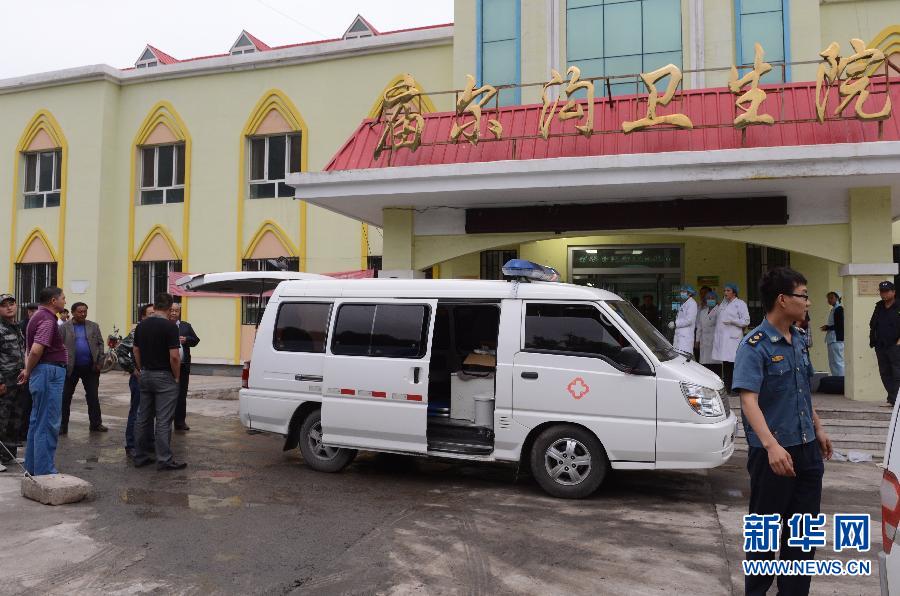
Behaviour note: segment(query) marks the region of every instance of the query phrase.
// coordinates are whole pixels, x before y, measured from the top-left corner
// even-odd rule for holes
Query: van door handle
[[[530,372],[526,371],[521,373],[521,377],[524,379],[538,379],[539,375],[537,372]]]
[[[414,367],[413,370],[413,381],[416,385],[417,384],[419,383],[420,375],[420,368],[418,367]]]
[[[312,375],[298,374],[294,377],[296,381],[309,382],[323,382],[323,375]]]

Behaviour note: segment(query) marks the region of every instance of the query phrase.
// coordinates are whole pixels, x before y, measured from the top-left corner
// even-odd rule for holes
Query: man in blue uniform
[[[767,313],[765,319],[741,341],[736,356],[733,387],[740,392],[743,420],[749,447],[747,464],[751,486],[749,512],[757,515],[780,514],[782,525],[780,555],[781,560],[801,560],[814,558],[815,548],[808,552],[787,545],[790,534],[786,523],[794,513],[819,515],[825,461],[832,456],[832,445],[812,405],[810,383],[813,370],[804,336],[791,322],[804,320],[809,306],[807,281],[801,273],[781,266],[765,274],[760,282],[760,296]],[[807,576],[777,576],[778,594],[808,595],[811,577]],[[749,575],[744,578],[746,595],[764,595],[773,582],[774,576]],[[770,559],[775,557],[775,552],[747,552],[747,559]]]

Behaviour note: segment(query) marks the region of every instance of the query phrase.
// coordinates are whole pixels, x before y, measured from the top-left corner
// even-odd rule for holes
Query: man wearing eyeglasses
[[[900,389],[900,304],[897,303],[894,282],[884,281],[879,284],[879,288],[881,300],[877,303],[870,321],[870,347],[875,349],[881,379],[887,394],[887,402],[893,407]]]
[[[751,485],[749,513],[760,515],[780,514],[783,525],[794,513],[819,515],[825,461],[832,456],[832,445],[812,405],[810,381],[814,371],[803,334],[791,323],[805,319],[809,304],[807,281],[803,275],[787,267],[779,267],[766,273],[760,283],[760,296],[766,311],[765,320],[741,340],[736,354],[733,387],[740,391],[743,422],[749,447],[747,467]],[[809,593],[810,576],[777,576],[778,594],[804,595]],[[805,560],[814,558],[815,548],[808,552],[786,544],[790,534],[785,529],[781,534],[780,556],[782,560]],[[746,575],[745,590],[747,595],[764,595],[776,577],[769,575]],[[747,559],[774,559],[775,552],[747,552]]]

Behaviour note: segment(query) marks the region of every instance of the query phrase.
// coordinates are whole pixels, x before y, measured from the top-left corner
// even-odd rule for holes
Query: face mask
[[[686,292],[680,292],[680,294],[679,295],[682,300],[687,299],[688,295]]]
[[[708,299],[706,303],[709,308],[712,308],[716,306],[716,300],[712,299]]]

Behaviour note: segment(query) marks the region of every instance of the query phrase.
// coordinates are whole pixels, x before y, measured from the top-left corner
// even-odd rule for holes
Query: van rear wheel
[[[609,462],[602,444],[592,433],[580,427],[572,425],[557,425],[544,430],[534,442],[531,454],[531,465],[532,473],[539,484],[547,493],[554,497],[575,499],[588,497],[596,491],[606,477],[609,467]]]
[[[301,425],[299,447],[304,460],[312,469],[324,472],[339,472],[353,461],[357,454],[357,450],[328,446],[322,442],[321,409],[309,414]]]

